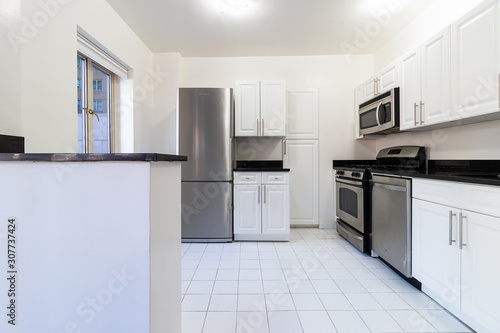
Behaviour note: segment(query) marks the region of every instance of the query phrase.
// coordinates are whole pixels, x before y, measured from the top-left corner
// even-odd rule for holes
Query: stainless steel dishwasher
[[[372,198],[372,230],[371,237],[372,251],[404,275],[409,278],[411,277],[411,261],[412,256],[411,251],[411,178],[373,173],[370,183]]]

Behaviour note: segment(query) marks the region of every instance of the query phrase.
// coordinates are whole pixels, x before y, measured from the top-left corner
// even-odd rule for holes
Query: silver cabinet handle
[[[283,145],[284,147],[283,146],[284,155],[288,154],[287,153],[287,147],[286,140],[287,139],[283,140]]]
[[[456,240],[453,240],[453,235],[452,237],[453,230],[452,221],[454,216],[456,217],[457,215],[450,210],[449,213],[449,245],[451,246],[453,242],[456,242]]]
[[[417,107],[417,103],[414,103],[414,126],[418,126],[417,119],[417,110],[416,112]]]
[[[256,123],[257,121],[257,134],[259,137],[260,133],[260,121],[257,117]]]
[[[463,247],[464,246],[468,245],[464,243],[463,242],[463,219],[466,219],[467,217],[461,213],[459,213],[459,247],[460,251]]]
[[[423,111],[424,104],[421,100],[420,103],[420,123],[421,125],[424,124],[425,120],[424,122]]]
[[[266,203],[266,187],[264,184],[263,189],[264,203],[265,205]]]
[[[258,204],[260,204],[261,198],[260,200],[261,196],[261,189],[259,185],[258,192]]]

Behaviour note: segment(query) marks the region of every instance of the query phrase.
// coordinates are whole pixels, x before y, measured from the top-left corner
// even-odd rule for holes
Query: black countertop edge
[[[474,176],[474,175],[469,176],[465,175],[460,175],[445,173],[430,173],[426,174],[416,174],[408,175],[409,177],[439,180],[446,181],[452,181],[456,182],[476,184],[485,185],[500,186],[500,178],[495,179],[491,177]]]
[[[290,169],[288,168],[236,168],[232,170],[235,172],[290,172]]]
[[[0,161],[17,161],[40,162],[96,162],[119,161],[156,162],[178,162],[187,161],[187,156],[155,153],[133,153],[125,154],[121,153],[105,154],[86,154],[60,153],[0,153]]]

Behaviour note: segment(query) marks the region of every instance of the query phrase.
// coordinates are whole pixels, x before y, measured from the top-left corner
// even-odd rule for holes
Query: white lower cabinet
[[[290,203],[289,176],[287,172],[234,172],[234,240],[260,241],[288,241],[290,232]]]
[[[478,332],[500,332],[500,286],[498,279],[500,272],[500,246],[500,215],[487,215],[484,210],[472,211],[465,208],[476,207],[490,207],[485,203],[500,199],[500,187],[467,184],[432,180],[414,179],[412,240],[413,260],[412,268],[414,277],[422,283],[422,290]],[[449,193],[452,187],[459,192],[451,201],[449,196],[440,197],[439,194]],[[477,204],[483,201],[483,205]]]

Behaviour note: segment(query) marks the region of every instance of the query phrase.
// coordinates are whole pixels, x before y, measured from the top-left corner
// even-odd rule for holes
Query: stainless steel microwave
[[[378,134],[398,132],[399,130],[399,114],[400,110],[399,95],[399,88],[394,88],[373,98],[359,105],[359,133],[363,135],[366,134]]]

